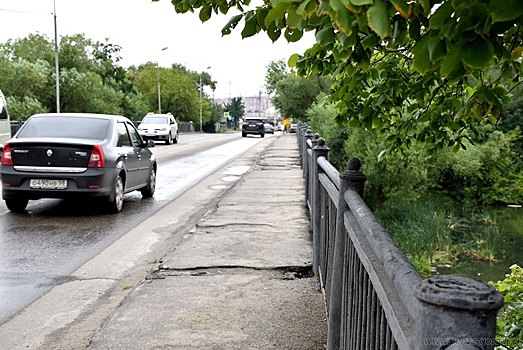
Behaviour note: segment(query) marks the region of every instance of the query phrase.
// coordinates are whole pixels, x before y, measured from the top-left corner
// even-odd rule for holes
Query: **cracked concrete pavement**
[[[222,198],[214,209],[205,215],[174,249],[166,255],[145,283],[136,288],[104,326],[92,339],[89,349],[287,349],[324,349],[326,328],[324,300],[317,280],[311,273],[312,245],[309,220],[304,199],[304,183],[299,161],[296,137],[289,135],[276,136],[247,174]]]

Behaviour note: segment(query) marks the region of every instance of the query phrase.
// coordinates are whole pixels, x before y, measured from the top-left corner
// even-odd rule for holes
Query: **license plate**
[[[31,179],[30,182],[30,188],[51,189],[66,189],[67,187],[67,180],[45,179]]]

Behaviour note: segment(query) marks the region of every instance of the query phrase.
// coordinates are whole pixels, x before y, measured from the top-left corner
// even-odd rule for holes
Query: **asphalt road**
[[[123,211],[117,215],[107,214],[93,203],[85,202],[44,199],[30,202],[25,214],[10,213],[0,200],[0,325],[6,322],[52,288],[69,280],[71,273],[101,252],[107,247],[146,220],[210,174],[236,158],[262,140],[258,137],[242,138],[240,133],[211,134],[181,134],[179,144],[168,145],[158,144],[152,149],[159,163],[156,193],[152,199],[143,199],[139,192],[126,194]]]

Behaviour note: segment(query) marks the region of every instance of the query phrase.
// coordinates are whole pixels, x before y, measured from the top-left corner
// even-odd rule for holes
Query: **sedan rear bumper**
[[[50,198],[95,197],[106,197],[110,196],[113,190],[116,169],[87,169],[84,173],[78,174],[69,174],[63,173],[51,174],[49,173],[43,174],[32,172],[24,172],[16,171],[11,167],[3,166],[1,171],[2,187],[2,196],[4,200],[8,199],[24,197],[30,199]],[[67,180],[67,187],[64,189],[31,188],[30,183],[31,179],[40,180]]]

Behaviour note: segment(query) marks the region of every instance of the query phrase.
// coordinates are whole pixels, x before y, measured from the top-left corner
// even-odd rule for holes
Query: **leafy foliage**
[[[273,99],[273,103],[283,116],[287,116],[291,117],[295,120],[307,121],[307,110],[314,102],[319,95],[328,91],[328,86],[327,79],[321,77],[305,78],[299,76],[289,75],[278,81],[275,86],[276,95]]]
[[[510,273],[506,275],[505,279],[495,282],[489,282],[503,295],[505,304],[498,314],[497,321],[497,330],[498,334],[497,339],[502,345],[511,349],[519,349],[523,348],[523,268],[515,264],[510,267]]]
[[[242,118],[245,114],[245,106],[243,102],[241,97],[236,97],[238,98],[232,98],[230,102],[231,103],[225,104],[225,111],[228,111],[231,116],[232,114],[234,126],[238,126],[238,122],[240,118]]]
[[[484,123],[495,124],[501,115],[501,108],[508,98],[507,88],[520,82],[521,58],[523,44],[520,28],[523,23],[523,3],[516,0],[419,0],[415,1],[393,0],[266,1],[263,5],[248,9],[251,0],[225,2],[214,0],[173,0],[175,12],[183,13],[200,9],[200,19],[205,22],[214,14],[226,14],[232,9],[239,11],[240,15],[234,15],[222,30],[222,35],[228,35],[243,20],[242,38],[252,36],[264,31],[273,42],[283,36],[289,42],[300,40],[305,31],[315,32],[316,43],[302,55],[296,54],[289,59],[290,66],[297,68],[299,74],[305,76],[320,74],[334,77],[332,99],[339,112],[338,122],[373,130],[377,135],[395,132],[398,136],[387,139],[387,150],[404,149],[419,141],[430,145],[430,151],[437,151],[449,145],[457,151],[469,136],[464,131],[468,129],[476,136]],[[486,74],[494,66],[501,74],[497,76]]]
[[[276,91],[276,87],[277,83],[283,79],[291,74],[289,68],[284,60],[279,60],[277,61],[273,61],[268,64],[266,68],[267,69],[265,77],[265,87],[266,91],[269,95],[273,95]]]
[[[137,67],[124,68],[118,65],[121,47],[106,41],[102,43],[93,41],[82,34],[61,37],[59,49],[60,111],[65,112],[85,112],[122,114],[134,120],[141,120],[144,115],[158,108],[157,71],[157,64],[149,62]],[[32,34],[24,38],[10,40],[0,45],[0,76],[2,76],[2,89],[7,98],[12,119],[24,120],[33,114],[41,112],[52,112],[56,110],[56,83],[54,49],[54,43],[45,36],[37,34]],[[214,91],[216,83],[207,72],[199,73],[187,70],[184,66],[175,64],[170,68],[160,68],[162,108],[173,112],[180,121],[192,121],[198,125],[200,102],[198,90],[201,76],[201,86],[208,86]],[[205,123],[220,120],[221,114],[217,108],[211,107],[210,98],[206,94],[202,100],[202,115]]]

